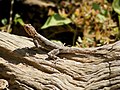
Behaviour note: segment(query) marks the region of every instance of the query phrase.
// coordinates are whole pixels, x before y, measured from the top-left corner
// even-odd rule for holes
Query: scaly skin
[[[24,24],[24,28],[25,30],[28,34],[28,35],[32,37],[35,45],[38,49],[40,47],[45,49],[45,50],[49,51],[48,56],[51,58],[55,59],[57,58],[56,54],[57,55],[60,53],[74,53],[89,54],[100,54],[102,53],[97,53],[97,48],[82,48],[70,47],[60,46],[52,42],[46,38],[39,34],[37,32],[34,27],[30,24]]]

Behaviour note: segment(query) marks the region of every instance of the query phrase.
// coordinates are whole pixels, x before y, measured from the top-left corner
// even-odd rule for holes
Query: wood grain
[[[8,89],[13,90],[119,90],[120,88],[120,41],[116,42],[116,43],[99,47],[100,48],[98,52],[105,53],[107,53],[102,55],[86,54],[80,54],[76,55],[70,54],[64,54],[60,55],[61,58],[65,58],[66,59],[61,59],[57,61],[47,59],[47,52],[41,49],[37,50],[34,47],[34,43],[33,45],[32,39],[21,36],[12,35],[7,33],[0,32],[0,78],[3,79],[7,80],[9,85]]]

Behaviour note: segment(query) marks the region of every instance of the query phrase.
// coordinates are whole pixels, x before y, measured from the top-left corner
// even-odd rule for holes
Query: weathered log
[[[99,52],[103,53],[98,55],[94,54],[79,54],[75,55],[69,54],[64,54],[60,55],[60,60],[56,61],[52,60],[47,60],[47,52],[43,50],[39,49],[40,50],[35,50],[34,45],[32,41],[32,39],[21,36],[12,35],[7,33],[1,32],[0,33],[0,79],[2,79],[7,80],[9,85],[7,88],[11,90],[63,90],[120,90],[120,41],[117,42],[113,44],[103,46],[99,48],[98,52]],[[66,57],[63,60],[62,58]]]
[[[54,1],[44,0],[24,0],[25,5],[26,4],[33,5],[37,5],[41,7],[47,7],[52,6],[50,7],[55,7],[55,3],[52,2]]]

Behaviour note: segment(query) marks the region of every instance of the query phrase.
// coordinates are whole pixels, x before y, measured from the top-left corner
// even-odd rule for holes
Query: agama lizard
[[[74,53],[89,54],[95,54],[96,53],[97,54],[96,50],[97,52],[97,49],[95,48],[83,48],[71,47],[61,46],[56,44],[44,37],[38,33],[37,32],[34,27],[30,24],[24,24],[24,28],[25,30],[28,34],[30,36],[33,38],[33,41],[36,47],[39,48],[39,47],[44,49],[48,51],[49,51],[48,54],[48,56],[53,59],[59,58],[55,55],[58,55],[60,53]]]

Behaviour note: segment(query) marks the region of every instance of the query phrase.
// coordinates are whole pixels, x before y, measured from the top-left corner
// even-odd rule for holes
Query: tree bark
[[[58,56],[61,58],[60,60],[53,60],[47,59],[47,52],[44,50],[39,49],[35,49],[33,44],[32,39],[21,36],[12,35],[7,33],[1,32],[0,33],[0,79],[5,80],[8,82],[9,86],[6,86],[6,89],[13,90],[120,90],[120,41],[116,42],[117,43],[107,45],[100,47],[99,48],[98,52],[102,54],[95,55],[97,54],[62,54]]]

